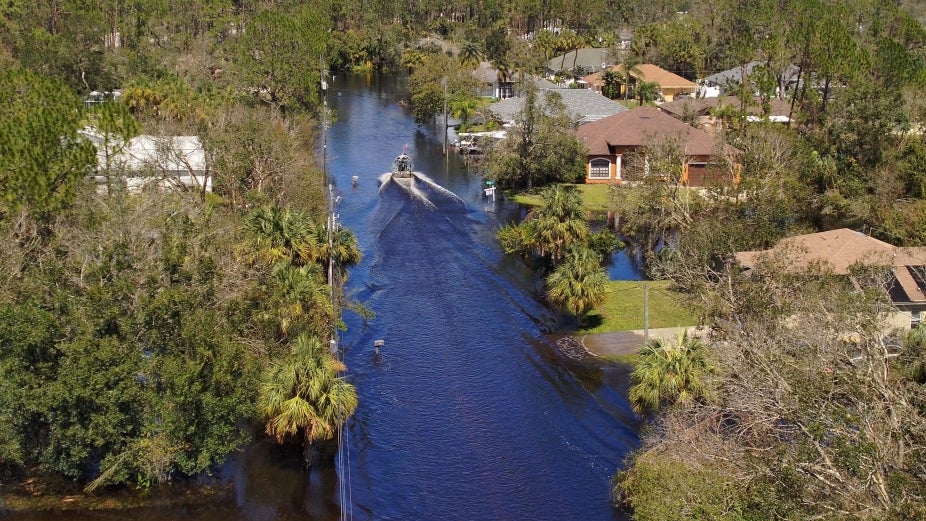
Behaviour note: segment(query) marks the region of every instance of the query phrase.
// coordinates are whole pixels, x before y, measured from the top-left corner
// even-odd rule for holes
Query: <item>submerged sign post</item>
[[[495,202],[495,194],[496,190],[495,181],[490,180],[486,180],[485,185],[484,192],[486,197],[491,197],[492,201]]]

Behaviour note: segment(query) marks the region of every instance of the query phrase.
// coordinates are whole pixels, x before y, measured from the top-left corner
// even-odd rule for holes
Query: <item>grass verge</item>
[[[614,205],[611,201],[612,197],[609,189],[611,185],[603,184],[572,184],[566,186],[573,186],[581,193],[583,207],[586,211],[594,213],[603,213],[608,211]],[[531,206],[540,206],[543,200],[540,194],[540,190],[532,190],[506,194],[509,199],[519,204]]]
[[[644,281],[609,281],[607,299],[586,317],[583,328],[577,331],[581,334],[592,334],[619,331],[644,329]],[[660,328],[696,325],[698,321],[698,311],[684,303],[684,295],[671,290],[669,281],[649,281],[649,328]]]

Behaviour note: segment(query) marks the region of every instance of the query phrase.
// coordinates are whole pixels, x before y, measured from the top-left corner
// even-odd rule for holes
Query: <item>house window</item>
[[[606,179],[610,178],[610,168],[611,162],[607,159],[601,158],[597,158],[590,161],[589,166],[589,178],[598,179]]]
[[[513,82],[500,82],[498,89],[498,99],[507,99],[513,97]]]

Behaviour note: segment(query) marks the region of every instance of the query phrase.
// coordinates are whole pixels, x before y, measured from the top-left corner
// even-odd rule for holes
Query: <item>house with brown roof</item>
[[[695,118],[701,127],[709,129],[714,127],[718,122],[715,116],[716,109],[729,108],[745,113],[747,121],[755,122],[768,120],[768,121],[786,124],[790,122],[791,105],[789,101],[776,98],[769,99],[769,115],[763,114],[762,100],[755,98],[745,105],[737,96],[724,96],[722,97],[698,98],[683,97],[659,105],[659,109],[672,116],[684,121],[689,121],[685,118]]]
[[[774,259],[782,262],[785,269],[795,273],[810,272],[815,268],[820,272],[840,276],[851,276],[853,266],[877,266],[889,268],[891,276],[887,290],[893,304],[898,310],[898,315],[890,321],[896,325],[918,325],[926,308],[926,247],[906,248],[897,247],[859,232],[844,228],[824,232],[800,235],[783,239],[769,250],[739,252],[735,254],[736,261],[747,270],[754,270],[766,259]]]
[[[662,100],[671,101],[681,95],[689,95],[695,93],[698,87],[695,83],[671,72],[652,64],[641,64],[631,69],[631,91],[638,80],[658,84]],[[600,92],[604,84],[601,71],[596,73],[583,77],[582,81],[588,84],[589,88]],[[609,69],[616,72],[622,77],[626,77],[623,64],[614,66]],[[626,92],[627,85],[621,85],[621,96]]]
[[[703,187],[721,180],[716,165],[722,159],[720,155],[735,156],[736,150],[723,144],[714,136],[702,130],[693,127],[661,111],[655,107],[644,106],[629,110],[579,126],[574,133],[586,147],[588,156],[586,184],[619,183],[627,179],[624,170],[629,156],[662,139],[677,139],[680,145],[684,147],[684,164],[679,165],[681,170],[680,183],[694,187]]]

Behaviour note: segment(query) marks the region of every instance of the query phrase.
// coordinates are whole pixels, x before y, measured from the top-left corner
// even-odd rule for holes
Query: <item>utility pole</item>
[[[328,187],[328,206],[329,210],[328,215],[327,231],[328,245],[328,280],[330,289],[332,310],[334,311],[334,316],[337,317],[337,294],[334,276],[334,236],[337,230],[337,215],[335,212],[335,207],[337,202],[334,196],[333,186],[329,182]],[[337,354],[337,342],[336,338],[337,330],[337,319],[335,319],[332,328],[332,336],[330,342],[332,354]]]
[[[328,116],[327,98],[328,88],[327,79],[328,71],[322,64],[321,69],[321,88],[323,96],[323,107],[322,111],[323,129],[323,172],[324,176],[323,183],[327,184],[328,180],[327,159],[327,138]]]
[[[333,187],[329,179],[327,164],[327,139],[328,117],[328,106],[327,102],[328,86],[327,80],[328,72],[322,61],[321,68],[321,86],[323,101],[322,113],[323,143],[322,165],[323,169],[323,182],[327,189],[327,214],[328,264],[328,281],[330,292],[332,309],[337,317],[337,294],[334,276],[334,264],[333,251],[334,235],[337,227],[335,209],[336,202],[334,196]],[[332,354],[337,356],[338,348],[336,335],[337,333],[337,318],[335,318],[332,325],[332,331],[329,343]]]
[[[448,121],[448,104],[447,95],[448,84],[447,77],[443,77],[441,81],[443,89],[443,123],[444,127],[443,144],[443,153],[446,157],[447,153],[448,129],[449,126]]]
[[[328,262],[327,271],[332,311],[331,335],[329,341],[329,349],[331,356],[340,361],[342,360],[342,353],[339,348],[337,325],[340,319],[337,284],[335,280],[334,237],[337,230],[337,222],[338,216],[335,212],[336,206],[341,197],[335,197],[327,166],[328,94],[328,71],[325,66],[323,59],[320,59],[320,82],[323,96],[322,117],[323,138],[322,155],[323,187],[327,187],[327,217],[326,221],[328,250]],[[350,435],[345,430],[346,417],[337,419],[339,424],[337,436],[339,459],[338,472],[342,477],[345,475],[343,463],[346,442],[345,437]],[[350,497],[350,484],[348,471],[347,480],[339,479],[339,501],[341,508],[339,519],[343,521],[349,518],[344,497]]]

